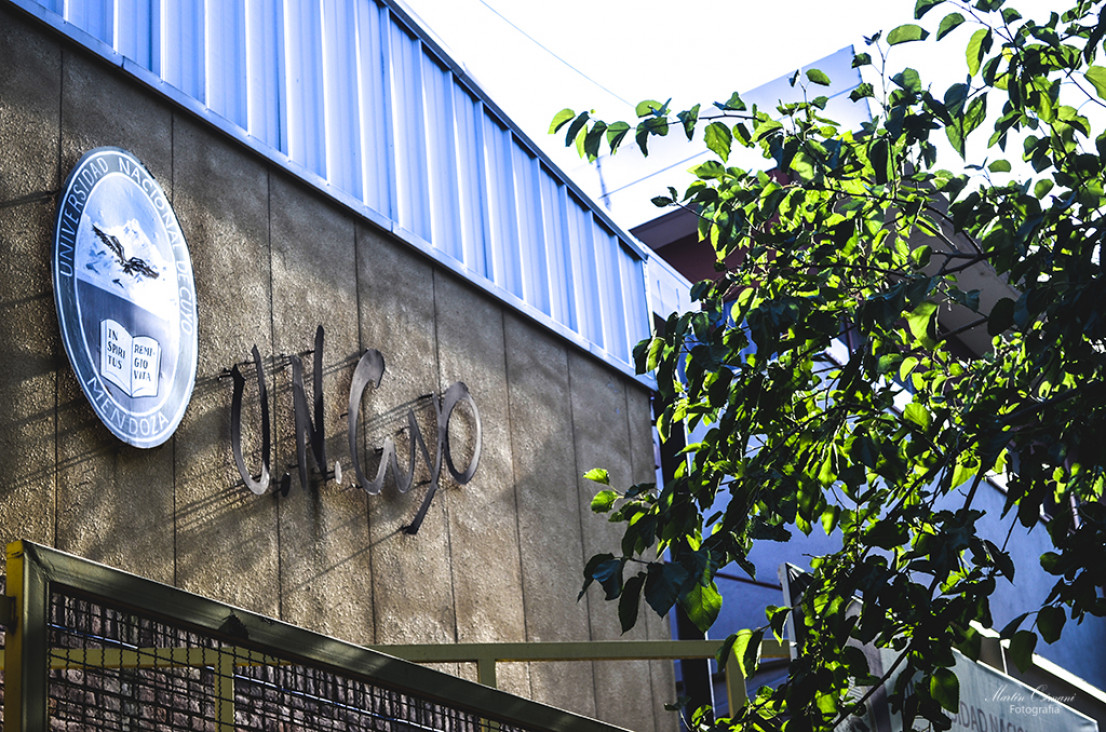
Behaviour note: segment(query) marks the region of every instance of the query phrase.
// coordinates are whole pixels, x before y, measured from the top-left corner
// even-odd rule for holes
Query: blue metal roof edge
[[[624,362],[515,295],[485,278],[473,277],[471,272],[415,234],[397,224],[354,197],[337,189],[329,182],[243,130],[186,93],[167,83],[151,71],[119,54],[112,47],[70,23],[33,0],[0,0],[11,4],[157,92],[182,109],[263,158],[288,172],[352,213],[410,245],[423,255],[619,372],[647,388],[656,389],[656,381],[652,374],[638,374],[631,363]],[[381,0],[392,10],[398,11],[402,20],[432,49],[458,78],[491,109],[543,164],[558,175],[569,190],[576,196],[632,251],[646,264],[656,256],[615,223],[519,129],[456,62],[401,8],[391,0]]]

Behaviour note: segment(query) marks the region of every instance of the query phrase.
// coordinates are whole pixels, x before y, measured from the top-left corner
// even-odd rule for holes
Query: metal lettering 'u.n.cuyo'
[[[397,491],[402,494],[409,493],[415,482],[417,456],[421,453],[429,472],[428,489],[413,520],[401,529],[408,534],[417,533],[437,492],[443,465],[457,485],[469,484],[477,470],[482,447],[482,430],[478,407],[466,385],[459,381],[450,385],[443,394],[430,395],[436,419],[437,437],[432,456],[413,409],[408,409],[407,422],[410,441],[406,472],[401,468],[394,439],[389,437],[384,440],[375,477],[371,479],[363,472],[358,445],[360,407],[365,391],[379,388],[385,372],[384,356],[377,349],[367,349],[360,358],[351,379],[347,427],[350,458],[357,484],[371,496],[381,493],[390,471]],[[324,477],[340,476],[340,467],[329,472],[325,446],[325,427],[322,385],[324,330],[321,324],[316,331],[313,364],[313,408],[309,409],[305,387],[303,361],[296,355],[285,357],[291,366],[297,465],[301,485],[305,490],[309,487],[308,455]],[[231,412],[231,444],[234,461],[245,485],[258,496],[269,492],[272,482],[272,443],[266,374],[258,349],[254,346],[251,353],[256,375],[261,417],[261,471],[256,475],[247,467],[242,448],[242,404],[247,380],[238,364],[232,367],[233,389]],[[455,409],[462,404],[467,405],[473,420],[472,454],[463,470],[458,469],[451,450],[449,428]],[[287,495],[291,476],[286,472],[279,485],[279,493]]]

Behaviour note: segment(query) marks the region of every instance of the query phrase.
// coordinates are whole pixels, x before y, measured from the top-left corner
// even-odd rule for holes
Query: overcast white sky
[[[601,86],[632,104],[647,98],[673,99],[678,106],[728,97],[731,91],[751,89],[860,39],[863,35],[910,20],[914,0],[626,0],[402,0],[437,36],[451,55],[466,67],[491,97],[540,145],[553,115],[562,108],[594,109],[610,118],[632,117],[632,110]],[[539,42],[584,75],[577,73],[539,46]],[[536,40],[531,41],[508,21]]]
[[[433,33],[504,111],[569,174],[579,172],[579,159],[546,133],[552,116],[561,108],[594,109],[605,119],[633,119],[632,107],[622,102],[673,98],[676,108],[728,98],[732,91],[747,91],[851,44],[863,50],[863,36],[913,21],[913,0],[604,0],[401,0]],[[939,45],[930,41],[897,46],[889,63],[895,68],[914,66],[938,93],[967,74],[963,51],[972,29],[967,23]],[[1013,0],[1026,16],[1068,6],[1067,0]],[[951,7],[932,9],[921,22],[932,30]]]

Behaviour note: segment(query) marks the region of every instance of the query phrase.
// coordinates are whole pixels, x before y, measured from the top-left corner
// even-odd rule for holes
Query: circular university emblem
[[[173,211],[159,184],[131,153],[115,148],[99,148],[86,153],[69,176],[59,203],[53,263],[54,292],[63,343],[82,389],[102,422],[122,441],[144,449],[165,443],[179,425],[193,390],[197,360],[196,299],[189,251]]]

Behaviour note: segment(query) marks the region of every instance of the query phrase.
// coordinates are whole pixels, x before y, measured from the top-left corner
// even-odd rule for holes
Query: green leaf
[[[966,48],[966,57],[969,75],[974,77],[978,72],[984,55],[989,48],[990,44],[991,32],[990,28],[981,28],[973,33]]]
[[[778,607],[769,605],[766,609],[766,614],[769,620],[770,626],[777,641],[783,640],[785,623],[791,612],[791,607]]]
[[[901,362],[899,369],[899,379],[904,382],[918,364],[919,362],[918,358],[914,356],[908,356]]]
[[[612,154],[616,152],[618,148],[631,128],[628,123],[619,121],[611,124],[607,127],[606,134],[607,142]]]
[[[983,122],[986,116],[986,105],[987,95],[983,94],[973,98],[969,103],[962,122],[963,126],[963,133],[965,138]]]
[[[607,126],[603,121],[595,121],[592,127],[585,135],[583,148],[590,162],[596,160],[600,153],[600,149]]]
[[[625,633],[635,626],[638,616],[642,589],[646,577],[640,573],[625,582],[619,601],[618,612],[622,633]]]
[[[1041,636],[1047,643],[1051,644],[1060,638],[1066,619],[1066,615],[1063,607],[1053,606],[1045,606],[1039,611],[1037,619],[1037,628],[1040,632]]]
[[[661,358],[664,348],[665,343],[663,339],[659,337],[655,337],[650,340],[647,353],[645,368],[646,373],[655,371]],[[670,205],[671,201],[670,199],[664,205]]]
[[[1029,669],[1032,664],[1032,657],[1037,641],[1037,635],[1031,631],[1025,630],[1020,630],[1015,633],[1011,639],[1009,648],[1010,656],[1017,668],[1023,673]]]
[[[938,41],[942,39],[953,30],[962,24],[966,20],[960,13],[954,12],[945,16],[942,20],[939,26],[936,38]]]
[[[742,111],[746,109],[746,105],[736,90],[726,102],[715,102],[714,105],[720,109],[730,111]]]
[[[608,471],[604,469],[596,468],[588,471],[584,474],[584,478],[604,485],[608,485],[610,484]]]
[[[727,161],[730,153],[732,141],[732,134],[729,128],[725,124],[718,122],[711,122],[704,131],[704,141],[708,148],[720,157],[723,161]]]
[[[855,68],[863,66],[871,65],[872,62],[871,55],[867,53],[859,53],[854,55],[851,67]]]
[[[818,69],[808,69],[806,72],[806,78],[813,83],[818,85],[829,86],[831,81],[828,75]]]
[[[1000,639],[1007,639],[1012,638],[1017,629],[1025,619],[1029,613],[1023,613],[1013,619],[1005,626],[1000,631]]]
[[[917,71],[912,68],[906,68],[901,72],[896,74],[892,77],[892,81],[909,92],[920,93],[922,89],[921,80]]]
[[[963,484],[976,475],[979,468],[978,462],[962,454],[955,464],[950,487],[955,488]]]
[[[635,113],[638,118],[653,116],[657,116],[666,106],[655,100],[643,100],[636,105],[635,109]]]
[[[1064,573],[1064,568],[1061,555],[1054,552],[1046,552],[1040,556],[1040,562],[1043,569],[1050,574],[1059,575]]]
[[[863,82],[850,92],[849,97],[853,102],[859,101],[861,99],[875,96],[874,95],[874,89],[872,84],[867,82]]]
[[[573,109],[565,108],[558,112],[553,118],[548,133],[552,134],[556,133],[563,125],[567,123],[576,116],[576,114]]]
[[[999,335],[1013,326],[1014,322],[1014,314],[1015,302],[1010,298],[1001,298],[994,305],[988,318],[988,325],[987,323],[988,334],[992,336]]]
[[[618,582],[621,583],[621,561],[614,558],[612,554],[606,553],[593,556],[588,561],[583,571],[584,582],[577,599],[582,599],[593,581],[610,581],[617,571]]]
[[[671,563],[663,564],[653,563],[649,565],[645,586],[645,598],[648,603],[658,615],[665,615],[677,601],[682,585],[688,580],[688,573],[680,565]]]
[[[590,113],[586,111],[579,114],[572,122],[569,126],[565,139],[565,145],[572,145],[576,140],[578,135],[584,128],[590,117]]]
[[[943,3],[946,0],[917,0],[915,7],[914,16],[915,19],[921,19],[929,10],[938,5]]]
[[[904,24],[895,28],[888,33],[887,40],[888,44],[893,46],[905,43],[923,40],[928,37],[929,33],[925,29],[918,25],[914,24]]]
[[[1041,179],[1034,186],[1034,196],[1039,199],[1043,199],[1054,187],[1054,182],[1049,179]]]
[[[894,176],[894,170],[893,161],[890,154],[890,146],[886,138],[880,137],[873,142],[869,152],[869,156],[877,184],[882,184],[886,183]]]
[[[1098,66],[1090,66],[1084,73],[1085,79],[1094,86],[1096,94],[1099,98],[1106,99],[1106,67]]]
[[[932,247],[925,245],[920,245],[911,250],[910,259],[915,268],[920,269],[925,269],[930,263],[932,256]]]
[[[596,494],[592,500],[590,505],[593,512],[598,513],[606,513],[611,510],[615,502],[619,497],[618,493],[612,490],[603,490]]]
[[[931,326],[934,322],[938,307],[936,303],[929,301],[921,303],[912,311],[906,315],[907,324],[912,335],[919,341],[928,345],[934,343],[930,334]]]
[[[873,546],[885,549],[893,549],[901,545],[908,539],[907,528],[890,520],[879,520],[868,531],[865,537],[866,541]]]
[[[698,121],[700,106],[698,104],[688,110],[680,112],[677,116],[683,126],[687,139],[692,141],[695,127]]]
[[[959,683],[955,674],[949,668],[937,668],[930,680],[930,693],[933,699],[939,703],[944,709],[954,713],[958,712],[960,700],[959,691]]]
[[[750,630],[745,628],[729,636],[717,655],[716,660],[723,668],[731,656],[737,660],[739,669],[746,679],[750,678],[755,672],[760,656],[760,648],[763,637],[763,629]]]
[[[680,597],[679,602],[680,606],[688,617],[701,632],[707,632],[716,620],[722,606],[722,597],[713,582],[706,586],[696,582],[694,587]]]
[[[923,405],[916,402],[912,402],[906,405],[903,415],[906,420],[917,425],[924,430],[928,430],[931,425],[932,418],[929,411]],[[594,509],[594,500],[593,502],[593,511]]]
[[[769,119],[758,123],[754,130],[753,140],[758,141],[778,130],[782,129],[782,124],[778,121]]]
[[[1010,172],[1012,168],[1009,161],[1000,159],[994,161],[988,166],[988,170],[992,172]]]

